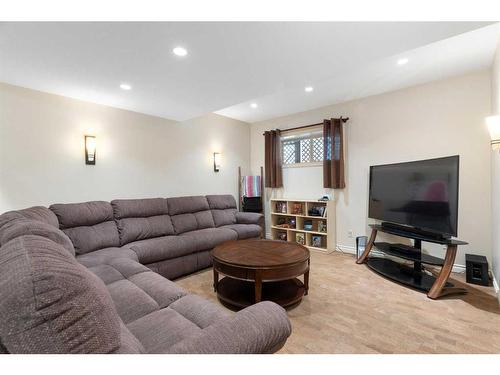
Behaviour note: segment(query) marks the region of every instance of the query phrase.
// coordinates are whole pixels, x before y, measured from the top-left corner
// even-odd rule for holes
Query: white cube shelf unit
[[[285,241],[302,243],[310,249],[329,253],[335,250],[336,245],[335,228],[335,201],[325,201],[298,199],[277,198],[270,200],[271,230],[272,239]],[[325,216],[320,216],[312,215],[310,211],[316,208],[316,212],[326,210]]]

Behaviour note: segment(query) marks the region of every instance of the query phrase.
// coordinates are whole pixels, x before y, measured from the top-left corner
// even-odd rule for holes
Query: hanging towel
[[[261,195],[261,176],[243,176],[242,180],[243,192],[243,196],[248,197],[260,197]]]

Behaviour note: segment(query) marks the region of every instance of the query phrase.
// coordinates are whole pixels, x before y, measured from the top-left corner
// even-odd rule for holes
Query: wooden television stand
[[[450,294],[467,293],[467,289],[455,287],[448,281],[455,259],[458,245],[466,245],[467,243],[459,240],[449,239],[441,239],[434,237],[428,237],[422,234],[377,224],[373,224],[371,235],[365,250],[356,262],[358,264],[366,263],[368,267],[385,277],[400,283],[425,292],[429,298],[434,299]],[[421,241],[447,245],[445,259],[421,253]],[[415,240],[413,246],[383,242],[375,242],[378,231]],[[413,261],[413,267],[402,264],[387,258],[368,257],[373,247],[387,255]],[[427,274],[423,265],[428,265],[442,267],[439,272],[428,271],[434,275]]]

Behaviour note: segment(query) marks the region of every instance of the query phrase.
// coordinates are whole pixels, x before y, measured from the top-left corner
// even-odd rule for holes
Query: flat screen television
[[[459,168],[459,155],[447,157],[393,164],[370,166],[369,204],[369,217],[391,223],[410,226],[416,229],[434,233],[448,237],[457,235],[458,208]]]

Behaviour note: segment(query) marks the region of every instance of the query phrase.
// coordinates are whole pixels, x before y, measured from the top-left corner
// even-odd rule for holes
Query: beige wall
[[[47,205],[56,202],[76,202],[88,200],[110,200],[114,198],[157,197],[219,193],[237,194],[237,169],[240,164],[247,171],[249,167],[249,124],[213,114],[180,123],[137,113],[89,103],[0,83],[0,212],[38,204]],[[84,159],[83,135],[89,133],[97,135],[97,165],[85,166]],[[213,173],[213,151],[222,151],[222,170],[218,173]]]
[[[496,150],[491,150],[492,167],[491,171],[492,175],[492,245],[493,273],[498,284],[500,281],[500,151]],[[500,43],[499,41],[497,48],[492,69],[492,102],[491,115],[500,115]]]
[[[491,262],[491,241],[490,156],[489,136],[483,120],[490,112],[490,74],[488,70],[385,94],[379,95],[252,124],[251,128],[251,166],[254,174],[263,163],[264,152],[263,131],[272,128],[285,128],[321,122],[324,118],[343,116],[351,117],[346,126],[346,168],[347,188],[337,193],[337,243],[345,249],[354,249],[356,239],[348,237],[348,231],[352,229],[354,236],[367,234],[369,221],[367,217],[368,177],[370,165],[414,160],[460,154],[459,224],[458,236],[471,244],[460,248],[456,263],[463,265],[466,251],[486,255]],[[308,167],[284,170],[284,190],[273,193],[291,197],[317,198],[323,194],[321,168]],[[440,247],[426,245],[428,251],[441,255],[445,251]]]

